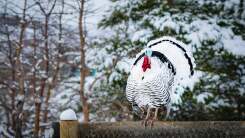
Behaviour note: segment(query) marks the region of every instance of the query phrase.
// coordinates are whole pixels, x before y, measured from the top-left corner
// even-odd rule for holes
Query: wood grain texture
[[[127,121],[129,122],[125,122],[105,123],[107,122],[99,123],[94,123],[78,124],[77,122],[78,127],[74,129],[71,127],[75,124],[71,122],[60,123],[60,127],[61,131],[65,131],[65,135],[63,132],[60,132],[62,138],[69,138],[67,137],[74,138],[78,137],[81,138],[158,138],[162,137],[173,138],[183,138],[181,137],[188,138],[214,138],[218,137],[223,138],[245,138],[245,121],[186,121],[157,121],[152,128],[150,127],[145,128],[141,126],[141,122]],[[78,131],[79,135],[74,135],[71,133],[77,134]],[[67,130],[72,128],[72,131]]]
[[[245,138],[245,121],[205,121],[189,122],[159,121],[155,123],[153,128],[149,127],[145,128],[141,126],[141,122],[127,122],[105,123],[100,123],[80,124],[79,128],[80,132],[80,136],[83,138],[102,138],[100,137],[107,138],[152,138],[169,137],[173,138],[177,137],[177,138],[181,137],[202,138],[212,138],[216,137],[225,138]]]
[[[78,134],[79,130],[78,127],[79,125],[78,121],[60,121],[60,138],[79,138],[79,132]]]

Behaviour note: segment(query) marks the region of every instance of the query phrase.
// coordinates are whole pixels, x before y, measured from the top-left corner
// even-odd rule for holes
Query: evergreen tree
[[[244,115],[245,108],[245,82],[244,78],[245,74],[245,60],[244,56],[236,56],[228,52],[222,48],[215,49],[211,46],[216,42],[212,41],[206,41],[202,43],[203,46],[196,51],[196,55],[197,63],[198,70],[203,71],[203,74],[199,81],[195,85],[193,90],[191,92],[188,88],[181,98],[181,104],[176,105],[179,110],[177,110],[175,115],[176,119],[181,120],[245,120],[245,113]]]

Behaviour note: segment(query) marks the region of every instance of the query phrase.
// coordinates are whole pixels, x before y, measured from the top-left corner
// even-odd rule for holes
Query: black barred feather
[[[134,103],[141,107],[147,106],[156,107],[161,107],[170,103],[171,99],[170,94],[174,81],[174,74],[171,69],[167,68],[170,64],[165,62],[164,64],[161,60],[160,60],[156,58],[152,58],[152,60],[159,60],[159,64],[161,65],[162,70],[156,74],[158,75],[151,80],[143,83],[136,80],[134,80],[134,78],[129,76],[126,89],[126,95],[129,102]]]

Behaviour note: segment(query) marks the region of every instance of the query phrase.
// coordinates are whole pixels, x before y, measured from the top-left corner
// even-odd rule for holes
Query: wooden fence
[[[105,123],[99,123],[79,124],[78,126],[77,133],[79,138],[158,138],[162,137],[167,138],[245,138],[245,121],[205,121],[189,122],[185,122],[157,121],[152,128],[149,127],[145,128],[141,126],[140,122],[127,122]],[[53,123],[54,133],[53,138],[59,138],[60,133],[59,128],[59,123]]]

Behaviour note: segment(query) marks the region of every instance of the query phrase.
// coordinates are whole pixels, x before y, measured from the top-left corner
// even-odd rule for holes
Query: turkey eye
[[[142,78],[143,81],[144,77],[144,75]]]

